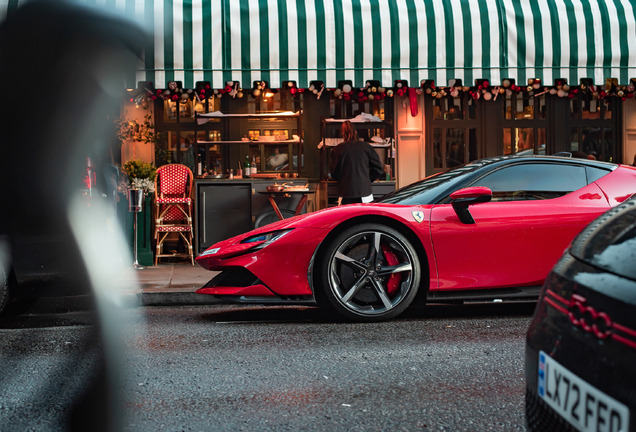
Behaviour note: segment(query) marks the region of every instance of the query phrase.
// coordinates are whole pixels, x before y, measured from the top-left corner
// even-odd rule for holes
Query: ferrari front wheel
[[[336,310],[341,315],[350,320],[362,322],[371,322],[391,319],[403,312],[415,298],[420,283],[421,271],[417,253],[406,237],[393,228],[378,224],[362,224],[350,228],[338,235],[328,247],[323,256],[321,272],[322,278],[321,290],[318,294],[319,300]]]

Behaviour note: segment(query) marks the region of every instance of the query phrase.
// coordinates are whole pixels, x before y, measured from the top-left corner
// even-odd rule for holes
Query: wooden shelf
[[[258,140],[250,141],[244,141],[197,141],[196,144],[200,145],[207,144],[211,145],[228,144],[246,144],[250,145],[263,144],[267,145],[296,144],[300,144],[304,141],[300,140],[276,141],[256,141]]]

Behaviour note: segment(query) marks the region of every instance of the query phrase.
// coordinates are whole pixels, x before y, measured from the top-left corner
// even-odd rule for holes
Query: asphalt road
[[[121,340],[126,350],[121,357],[125,373],[121,386],[125,409],[123,424],[126,431],[234,431],[241,430],[389,431],[400,430],[505,431],[524,430],[524,338],[534,307],[531,303],[458,306],[430,306],[423,310],[410,310],[398,320],[374,324],[338,323],[314,308],[282,307],[269,308],[224,306],[168,308],[152,308],[124,311],[121,317]],[[92,317],[80,314],[40,317],[27,317],[0,324],[0,430],[61,430],[71,401],[90,378],[99,350],[93,337]]]

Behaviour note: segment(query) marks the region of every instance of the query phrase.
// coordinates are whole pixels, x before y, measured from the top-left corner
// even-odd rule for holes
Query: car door
[[[476,289],[533,286],[541,285],[550,270],[574,236],[593,219],[610,207],[599,186],[592,182],[588,184],[585,167],[573,164],[528,162],[508,166],[488,174],[475,182],[470,186],[485,186],[493,191],[492,202],[471,205],[469,209],[476,224],[465,224],[460,221],[450,203],[435,205],[431,211],[431,236],[437,265],[439,290]]]

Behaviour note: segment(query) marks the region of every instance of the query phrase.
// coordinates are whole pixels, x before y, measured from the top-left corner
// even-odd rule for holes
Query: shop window
[[[450,128],[446,130],[446,167],[450,168],[458,166],[463,164],[465,160],[465,150],[466,146],[465,141],[464,130],[459,128]]]
[[[197,134],[197,142],[203,142],[210,141],[214,142],[223,140],[222,139],[222,135],[220,130],[209,130],[205,131],[199,131]]]
[[[222,153],[220,144],[213,144],[214,142],[218,142],[222,140],[221,131],[216,130],[197,131],[196,152],[197,156],[200,157],[204,164],[204,169],[214,174],[214,170],[216,167],[217,173],[222,173]]]
[[[597,100],[591,95],[587,95],[582,101],[582,119],[601,119],[601,105],[598,100]]]
[[[221,111],[221,99],[213,96],[212,96],[208,98],[207,99],[206,108],[207,108],[206,112],[210,112]]]
[[[545,155],[547,151],[546,134],[547,121],[546,116],[547,105],[545,95],[537,96],[526,93],[514,93],[504,95],[503,129],[502,140],[502,155],[518,155],[522,156],[540,154]]]
[[[507,156],[512,154],[512,141],[513,129],[511,128],[504,128],[503,133],[503,155]]]
[[[477,128],[469,128],[468,131],[468,161],[473,161],[479,158],[478,152],[477,133]]]
[[[593,95],[586,93],[580,93],[574,98],[570,99],[570,117],[574,120],[591,120],[612,119],[612,105],[610,99],[600,100],[594,98]]]
[[[273,137],[275,141],[282,141],[290,139],[289,136],[289,130],[285,129],[280,130],[266,129],[267,130],[263,130],[263,135],[269,137]]]
[[[620,154],[620,146],[616,145],[619,141],[617,123],[619,117],[615,114],[621,109],[622,103],[618,98],[595,99],[592,94],[580,92],[569,101],[571,115],[570,122],[566,125],[567,131],[565,135],[570,137],[563,150],[573,153],[574,157],[588,158],[610,162],[615,161]]]
[[[177,105],[178,105],[176,101],[168,100],[163,100],[163,111],[164,115],[163,118],[164,122],[169,123],[173,123],[177,122]]]
[[[184,100],[183,98],[179,100],[179,122],[186,123],[192,123],[194,120],[194,108],[193,101],[188,98]]]
[[[279,144],[285,141],[294,139],[293,135],[297,135],[297,120],[288,118],[247,118],[248,128],[243,136],[250,141],[249,152],[250,163],[255,160],[259,172],[266,171],[292,171],[292,167],[289,163],[290,156],[299,144]],[[268,113],[286,111],[296,112],[303,110],[303,94],[293,95],[287,90],[288,86],[284,84],[281,91],[273,91],[271,96],[266,96],[262,91],[260,96],[255,97],[251,94],[247,94],[247,109],[250,114]]]
[[[485,176],[471,186],[484,186],[490,188],[493,193],[492,201],[517,201],[550,199],[560,197],[579,189],[587,185],[587,180],[585,168],[581,166],[571,166],[559,164],[522,164],[501,169]]]
[[[221,99],[213,96],[212,96],[200,102],[205,108],[205,112],[207,113],[221,111]],[[208,123],[213,122],[218,123],[222,120],[219,118],[211,118]]]
[[[478,158],[477,145],[477,128],[433,128],[433,146],[434,168],[439,169],[447,169],[459,166]]]
[[[442,148],[442,137],[441,128],[433,128],[433,140],[434,168],[439,169],[444,168]]]
[[[575,127],[571,129],[570,140],[570,147],[569,151],[572,152],[574,157],[578,157],[609,162],[613,162],[613,144],[614,140],[613,133],[613,128],[609,127],[583,127],[581,128]]]
[[[266,164],[265,171],[290,171],[290,155],[289,146],[267,145],[266,148]]]
[[[535,128],[536,133],[537,133],[536,137],[537,137],[535,145],[535,154],[543,155],[547,155],[547,139],[546,128]]]
[[[504,118],[508,120],[512,119],[519,120],[545,119],[545,114],[546,108],[544,95],[537,97],[531,95],[524,97],[524,94],[516,94],[514,93],[510,95],[505,95],[504,110]]]
[[[546,155],[546,129],[543,127],[526,127],[524,128],[504,128],[503,135],[503,155],[517,155],[524,156],[536,154],[542,155]]]
[[[477,102],[468,94],[464,94],[460,97],[425,98],[427,114],[427,127],[430,132],[430,146],[427,151],[432,153],[432,164],[427,161],[427,174],[431,174],[436,171],[447,170],[464,164],[479,158],[478,145],[478,138],[479,122],[477,116]]]
[[[433,99],[433,120],[476,120],[476,101],[471,97],[463,96],[465,97],[451,97],[437,98]]]
[[[393,102],[393,98],[368,100],[360,103],[354,100],[350,100],[348,101],[331,96],[330,103],[330,117],[340,119],[350,119],[364,112],[364,113],[371,114],[377,117],[382,121],[387,120],[385,112],[385,100]]]
[[[535,114],[535,118],[538,119],[545,119],[546,117],[546,98],[542,96],[543,97],[535,97],[534,102],[536,106]]]
[[[173,153],[173,160],[175,160],[191,169],[194,173],[196,159],[194,146],[195,142],[195,135],[194,131],[180,131],[179,134],[179,146],[177,150],[180,154]]]
[[[220,107],[220,99],[211,96],[208,100],[194,100],[181,98],[177,101],[169,100],[163,100],[163,123],[193,123],[194,119],[195,113],[203,113],[215,111],[218,111]],[[211,122],[219,122],[221,119],[210,119]]]
[[[611,100],[604,100],[603,104],[604,108],[602,111],[602,118],[605,119],[611,119],[613,118],[612,111],[612,105],[610,101]]]
[[[534,128],[516,128],[515,141],[515,154],[520,155],[525,155],[534,154]]]
[[[248,113],[251,114],[268,113],[286,111],[291,111],[296,112],[302,110],[303,94],[291,95],[284,85],[282,90],[273,91],[268,89],[272,96],[266,96],[266,93],[262,92],[260,96],[254,97],[251,93],[247,92],[247,97]],[[278,119],[266,119],[270,121],[281,121]],[[254,119],[252,120],[261,121],[258,119]]]

